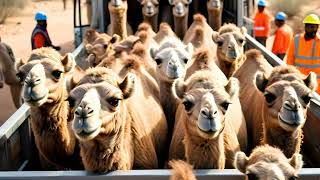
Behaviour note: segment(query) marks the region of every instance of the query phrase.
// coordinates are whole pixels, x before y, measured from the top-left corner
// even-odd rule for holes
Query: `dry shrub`
[[[27,5],[28,1],[29,0],[0,0],[0,9],[1,7],[0,14],[0,24],[4,23],[7,17],[12,16],[18,10],[23,8]]]

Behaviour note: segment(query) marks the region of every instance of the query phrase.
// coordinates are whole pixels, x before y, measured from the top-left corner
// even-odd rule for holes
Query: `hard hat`
[[[278,20],[286,20],[287,15],[283,12],[278,12],[276,15],[275,19]]]
[[[35,20],[38,20],[36,21],[41,20],[47,20],[47,16],[45,12],[41,11],[40,11],[38,12],[37,12],[35,16]]]
[[[319,25],[320,24],[320,20],[318,16],[315,14],[310,14],[306,16],[303,21],[304,24],[318,24]]]
[[[259,0],[258,2],[258,6],[263,6],[264,8],[267,4],[266,0]]]

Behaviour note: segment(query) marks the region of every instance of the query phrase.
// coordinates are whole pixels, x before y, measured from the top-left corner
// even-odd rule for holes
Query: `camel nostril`
[[[82,108],[80,107],[78,107],[75,112],[75,113],[77,116],[81,116],[82,112]]]
[[[219,111],[216,111],[212,114],[216,115],[218,112]]]
[[[41,80],[42,79],[38,78],[34,80],[33,85],[37,85],[40,84]]]
[[[92,114],[94,111],[95,110],[91,109],[88,111],[88,114]]]
[[[208,116],[207,115],[205,110],[201,110],[201,114],[204,116]]]

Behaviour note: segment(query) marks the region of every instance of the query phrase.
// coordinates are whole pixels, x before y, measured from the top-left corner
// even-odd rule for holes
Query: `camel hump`
[[[197,27],[195,30],[194,38],[198,40],[203,40],[204,38],[204,32],[203,28]]]
[[[202,24],[206,23],[206,19],[203,15],[199,14],[195,14],[193,17],[194,22],[201,23]]]
[[[132,52],[132,54],[134,54],[142,58],[146,57],[147,53],[144,45],[140,43],[138,43],[134,45]]]
[[[151,26],[150,24],[146,22],[142,22],[138,27],[137,33],[138,32],[143,31],[147,31],[153,28]]]
[[[200,67],[204,67],[208,65],[210,59],[209,50],[201,50],[199,51],[194,54],[194,58],[198,65],[199,63]]]
[[[141,30],[140,33],[139,31],[137,35],[142,43],[145,43],[148,38],[148,32],[145,30]]]
[[[172,30],[169,24],[165,22],[162,22],[160,25],[160,31],[167,32],[173,31]]]
[[[172,167],[172,177],[171,175],[170,180],[196,180],[196,178],[193,173],[192,171],[193,167],[189,164],[188,163],[181,160],[173,160],[169,162],[169,166]]]
[[[256,59],[254,60],[259,59],[263,58],[263,56],[261,52],[262,51],[260,51],[256,49],[251,49],[246,52],[245,53],[245,54],[248,60],[249,59]]]

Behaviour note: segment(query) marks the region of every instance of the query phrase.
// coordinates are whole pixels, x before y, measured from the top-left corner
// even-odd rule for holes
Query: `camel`
[[[158,163],[161,159],[157,157],[157,152],[164,152],[163,146],[166,136],[166,122],[163,112],[159,103],[153,99],[149,97],[148,86],[144,86],[143,75],[138,73],[127,72],[123,81],[113,70],[103,67],[97,67],[93,69],[89,69],[83,79],[79,82],[78,86],[71,91],[69,98],[73,102],[75,111],[74,113],[73,128],[75,135],[80,141],[81,157],[86,170],[92,172],[106,172],[114,170],[128,170],[134,168],[152,169],[160,167]],[[127,61],[129,64],[123,66],[128,69],[131,62]]]
[[[180,101],[176,114],[176,122],[169,152],[169,159],[185,159],[188,163],[193,164],[195,168],[207,169],[211,168],[224,169],[225,167],[232,168],[233,160],[235,153],[241,149],[241,138],[237,138],[239,131],[234,123],[240,120],[245,126],[245,120],[237,114],[241,111],[241,106],[238,99],[239,87],[239,83],[237,79],[232,77],[228,80],[224,77],[224,81],[222,80],[223,76],[217,79],[217,75],[223,74],[208,70],[200,70],[191,75],[187,80],[177,79],[173,85],[173,94],[178,97]],[[246,139],[245,128],[241,131],[244,132],[243,139]]]
[[[145,22],[141,23],[140,23],[136,32],[136,36],[139,32],[143,31],[147,31],[148,35],[154,38],[156,35],[155,31],[154,31],[149,23]]]
[[[162,22],[160,25],[159,31],[158,31],[154,37],[154,39],[159,45],[165,38],[172,37],[177,37],[175,33],[172,29],[168,23]]]
[[[123,39],[127,37],[128,35],[132,35],[133,33],[131,26],[128,24],[127,20],[127,16],[128,4],[127,0],[112,0],[108,2],[108,7],[110,14],[110,20],[111,24],[109,25],[107,29],[107,33],[110,35],[116,34],[120,36]]]
[[[0,42],[0,88],[4,85],[4,81],[7,85],[9,85],[11,93],[12,99],[16,108],[18,109],[22,104],[21,93],[22,86],[18,79],[16,77],[16,73],[15,66],[16,60],[13,52],[11,48],[11,47],[4,43]]]
[[[188,28],[188,22],[189,8],[189,4],[193,1],[191,0],[168,0],[171,6],[173,6],[172,11],[174,18],[174,31],[178,37],[182,40]]]
[[[106,34],[102,34],[101,37],[98,37],[91,43],[86,44],[85,47],[88,54],[88,56],[86,60],[89,65],[89,67],[94,67],[98,65],[102,60],[103,59],[107,57],[111,54],[113,53],[114,47],[120,40],[120,36],[119,36],[116,34],[115,33],[112,37]]]
[[[66,77],[74,68],[75,62],[71,55],[67,55],[63,57],[55,50],[51,48],[41,48],[32,51],[31,55],[27,61],[21,61],[17,67],[18,71],[17,76],[23,84],[22,95],[23,99],[30,107],[31,126],[35,139],[35,143],[40,155],[42,166],[53,166],[53,169],[81,169],[83,168],[80,157],[79,150],[75,137],[72,131],[69,116],[70,110],[68,102],[66,100],[68,96],[65,83]]]
[[[196,180],[196,178],[192,171],[193,169],[193,167],[189,164],[184,161],[180,160],[173,160],[169,162],[169,166],[172,168],[172,175],[170,176],[170,180]]]
[[[166,37],[160,44],[159,49],[152,48],[150,51],[151,56],[157,64],[157,78],[160,90],[160,101],[166,115],[167,120],[168,124],[168,134],[170,138],[171,136],[175,119],[175,113],[177,105],[177,99],[173,95],[171,90],[174,80],[185,76],[185,66],[192,56],[193,52],[193,47],[191,43],[189,43],[186,45],[181,42],[177,37]]]
[[[317,81],[316,76],[313,72],[306,76],[302,75],[297,69],[292,66],[280,66],[273,68],[263,57],[260,51],[255,50],[251,50],[246,53],[247,59],[242,66],[238,69],[234,75],[240,80],[241,88],[240,99],[247,122],[248,130],[250,149],[260,144],[268,144],[280,148],[289,159],[295,153],[299,153],[303,135],[302,129],[306,120],[306,110],[312,94],[317,88]]]
[[[287,179],[291,180],[294,179],[298,179],[298,172],[302,169],[303,165],[302,155],[298,153],[293,154],[290,158],[287,158],[280,149],[267,145],[263,145],[255,148],[248,158],[244,152],[237,152],[234,164],[236,168],[246,176],[246,179],[259,179],[263,180],[272,179],[283,179],[281,180]]]
[[[144,22],[145,22],[149,23],[154,31],[158,31],[158,24],[159,6],[159,1],[157,0],[137,0],[141,3],[142,7],[142,12],[144,20]]]
[[[208,0],[207,2],[207,6],[208,16],[209,24],[213,30],[217,31],[219,30],[221,26],[222,18],[223,6],[224,0]]]
[[[227,77],[231,77],[234,72],[240,67],[245,60],[244,51],[245,38],[246,28],[244,27],[238,28],[236,25],[232,24],[224,24],[219,30],[219,34],[214,34],[213,36],[213,40],[217,45],[217,52],[216,50],[217,56],[217,63],[219,67],[224,73]]]

